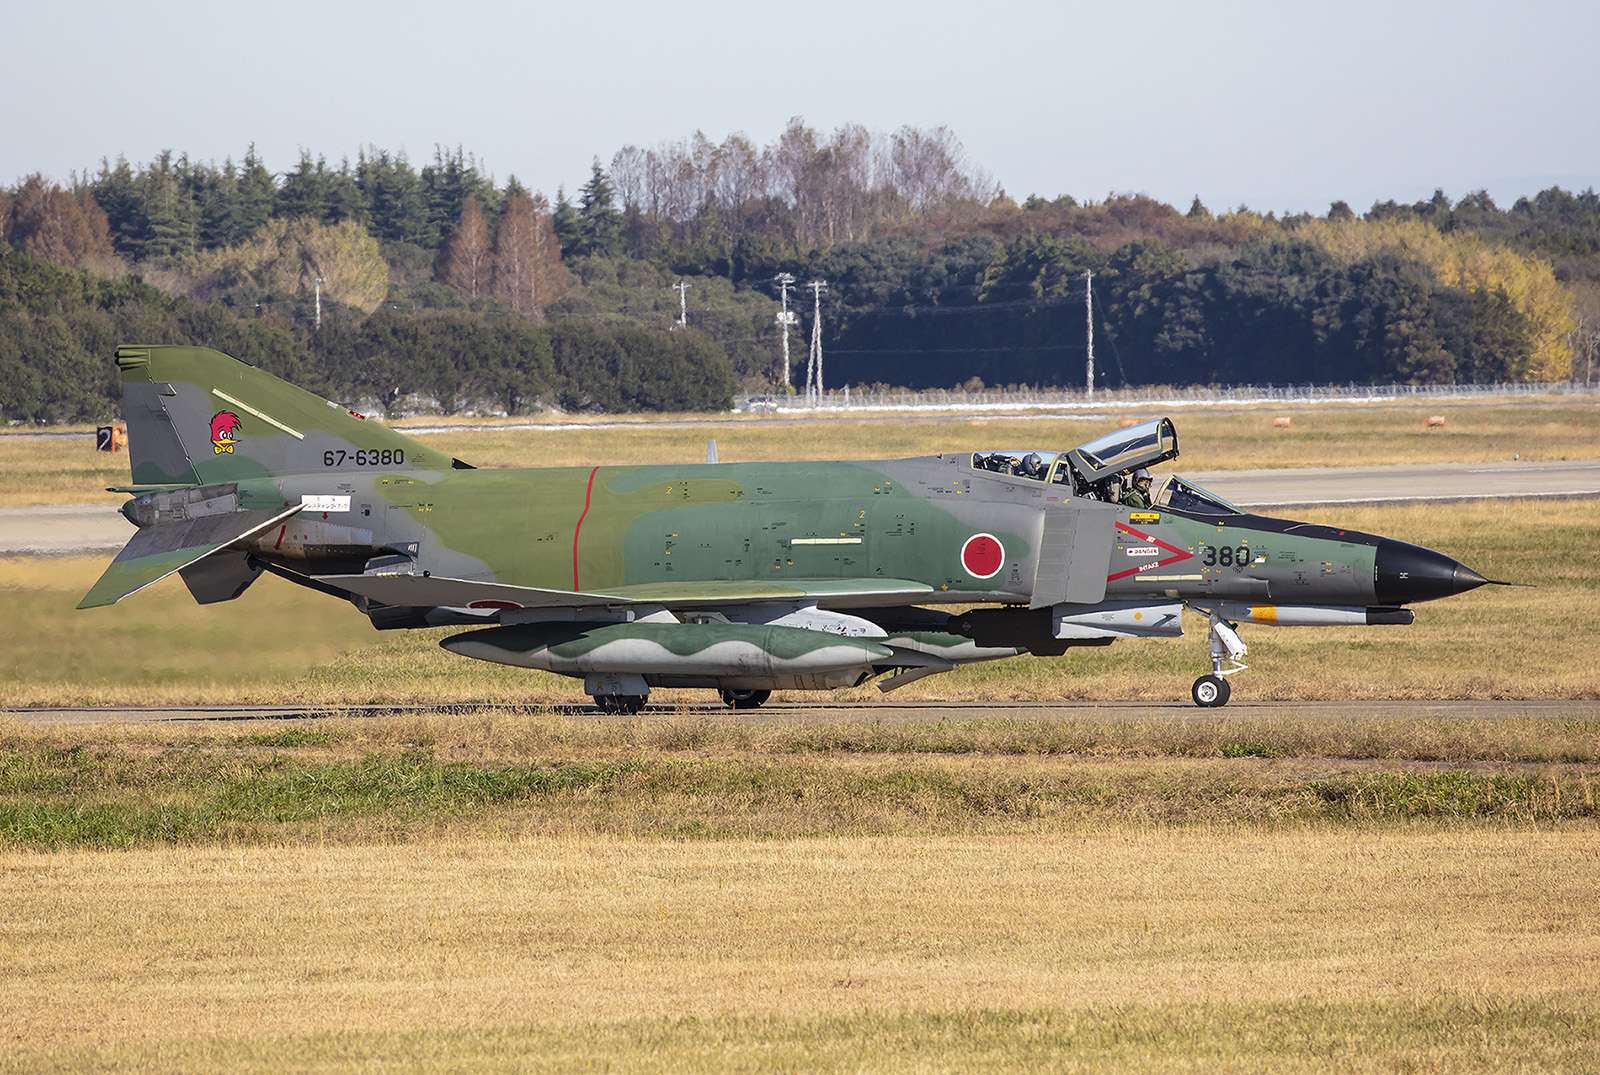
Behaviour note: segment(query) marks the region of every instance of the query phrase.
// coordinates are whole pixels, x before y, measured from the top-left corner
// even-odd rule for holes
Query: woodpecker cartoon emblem
[[[239,416],[231,411],[220,411],[211,420],[211,437],[214,448],[214,454],[232,454],[235,443],[235,434],[241,423]]]

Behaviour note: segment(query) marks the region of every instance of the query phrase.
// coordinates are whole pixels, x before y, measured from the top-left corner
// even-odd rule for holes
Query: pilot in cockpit
[[[1134,471],[1129,485],[1122,490],[1120,500],[1121,505],[1139,509],[1150,508],[1151,502],[1152,474],[1146,469],[1141,467]]]

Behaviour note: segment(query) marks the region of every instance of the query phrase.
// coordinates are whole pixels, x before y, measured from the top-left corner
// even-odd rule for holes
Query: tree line
[[[1088,282],[1103,384],[1550,380],[1591,375],[1600,320],[1600,197],[1551,188],[1502,210],[1484,192],[1355,210],[1337,201],[1324,216],[1262,214],[1242,207],[1214,214],[1196,198],[1186,213],[1141,195],[1028,197],[1018,203],[970,163],[947,128],[878,134],[853,125],[822,133],[795,119],[767,146],[734,134],[715,144],[703,136],[619,150],[571,196],[559,189],[553,204],[511,177],[500,186],[470,153],[440,149],[419,169],[403,155],[371,147],[335,166],[308,153],[281,173],[248,151],[242,162],[202,163],[168,152],[137,169],[121,158],[62,186],[35,174],[1,191],[0,387],[16,385],[0,402],[11,421],[93,416],[115,400],[102,372],[63,379],[84,355],[101,364],[117,340],[226,342],[331,394],[393,407],[420,395],[445,408],[718,409],[736,394],[781,388],[778,275],[825,282],[820,327],[831,385],[1081,384]],[[802,355],[814,331],[809,303],[790,296],[802,315],[790,351]]]

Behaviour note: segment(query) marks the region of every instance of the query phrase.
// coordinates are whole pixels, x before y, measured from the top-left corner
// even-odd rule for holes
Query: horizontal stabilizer
[[[614,587],[602,593],[542,589],[504,584],[429,576],[416,573],[336,575],[317,576],[318,582],[390,605],[468,608],[506,605],[531,608],[599,606],[640,603],[673,607],[759,603],[809,599],[856,603],[929,594],[932,588],[922,583],[886,579],[788,580],[784,583],[718,580],[678,583],[657,583]]]
[[[149,526],[138,530],[77,607],[83,609],[109,605],[231,544],[276,524],[301,510],[298,504],[290,508],[232,512]]]

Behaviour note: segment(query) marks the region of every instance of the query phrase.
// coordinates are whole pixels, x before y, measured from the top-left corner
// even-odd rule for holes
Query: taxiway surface
[[[616,722],[712,719],[743,724],[952,723],[1020,721],[1092,721],[1137,722],[1190,721],[1201,715],[1209,720],[1343,720],[1436,719],[1441,721],[1522,719],[1580,721],[1600,725],[1600,700],[1519,700],[1234,702],[1223,708],[1200,710],[1188,702],[1048,702],[1012,703],[910,702],[830,702],[823,699],[772,703],[759,709],[735,712],[718,703],[656,705],[631,718],[604,714],[588,703],[553,706],[549,711],[554,716]],[[107,723],[155,725],[164,724],[237,723],[245,726],[263,722],[343,718],[368,719],[395,715],[420,716],[517,709],[512,706],[339,706],[316,704],[299,706],[124,707],[33,709],[0,709],[0,720],[10,719],[41,726],[83,726]]]

